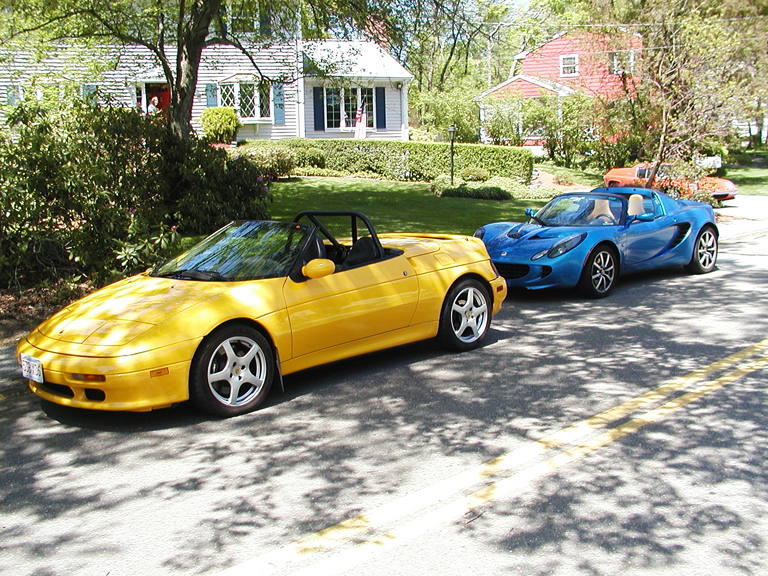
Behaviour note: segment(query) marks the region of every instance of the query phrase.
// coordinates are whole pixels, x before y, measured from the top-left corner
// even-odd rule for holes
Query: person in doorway
[[[156,114],[159,110],[159,100],[157,96],[153,96],[150,101],[147,107],[147,114],[152,115]]]

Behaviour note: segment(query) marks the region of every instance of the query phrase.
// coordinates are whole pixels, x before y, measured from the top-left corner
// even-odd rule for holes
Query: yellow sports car
[[[23,374],[35,394],[57,404],[100,410],[148,411],[191,399],[200,409],[223,417],[252,411],[263,401],[275,379],[282,385],[282,376],[317,365],[433,337],[452,350],[465,351],[481,346],[506,294],[506,285],[495,269],[481,240],[469,236],[428,234],[376,234],[370,221],[358,212],[311,212],[300,213],[293,222],[234,221],[176,258],[162,262],[149,271],[112,284],[63,309],[35,329],[19,343],[17,351]]]

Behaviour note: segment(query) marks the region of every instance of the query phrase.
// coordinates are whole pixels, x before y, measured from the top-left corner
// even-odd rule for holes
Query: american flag
[[[366,98],[363,98],[356,112],[355,123],[355,127],[354,138],[363,139],[366,137],[367,120],[366,101]]]

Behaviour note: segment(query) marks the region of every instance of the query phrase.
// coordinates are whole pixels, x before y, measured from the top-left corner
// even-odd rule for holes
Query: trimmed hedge
[[[290,138],[278,142],[260,141],[250,141],[244,146],[280,145],[294,150],[312,148],[322,151],[325,157],[325,169],[351,173],[375,173],[386,179],[406,181],[430,181],[447,172],[450,165],[450,145],[446,143],[345,139],[308,139]],[[513,178],[525,184],[530,183],[533,167],[533,157],[529,150],[523,148],[474,144],[454,144],[454,170],[456,174],[464,167],[486,170],[490,175]]]
[[[321,149],[314,147],[298,147],[293,149],[293,151],[296,161],[296,167],[305,167],[326,168],[326,158],[325,154]]]
[[[284,147],[276,146],[263,146],[261,147],[242,148],[240,147],[231,150],[231,156],[235,158],[246,157],[253,163],[261,168],[262,173],[270,179],[276,179],[289,176],[293,170],[296,164],[296,159],[293,151]]]

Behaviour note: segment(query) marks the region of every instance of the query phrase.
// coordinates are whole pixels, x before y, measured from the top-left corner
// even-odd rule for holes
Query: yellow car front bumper
[[[28,381],[32,392],[45,399],[61,405],[98,410],[145,411],[166,407],[187,400],[189,396],[188,383],[191,359],[200,340],[190,341],[135,355],[112,357],[82,357],[45,351],[32,345],[25,339],[17,346],[17,356],[25,354],[39,360],[43,367],[44,382]]]

